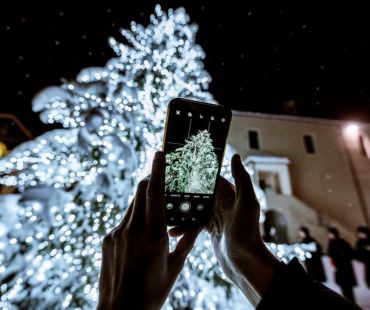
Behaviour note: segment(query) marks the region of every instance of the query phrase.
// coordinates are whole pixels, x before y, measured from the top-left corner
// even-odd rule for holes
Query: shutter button
[[[190,210],[191,206],[189,202],[182,202],[180,205],[180,210],[183,212],[188,212]]]

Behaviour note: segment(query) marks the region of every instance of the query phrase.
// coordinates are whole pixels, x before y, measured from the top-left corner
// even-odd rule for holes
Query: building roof
[[[320,124],[325,125],[338,126],[342,126],[347,125],[353,123],[366,127],[370,127],[369,123],[362,122],[354,120],[337,120],[305,117],[293,115],[285,115],[271,114],[256,112],[240,111],[236,110],[232,110],[232,116],[245,117],[264,119],[277,120],[303,123],[301,122]]]

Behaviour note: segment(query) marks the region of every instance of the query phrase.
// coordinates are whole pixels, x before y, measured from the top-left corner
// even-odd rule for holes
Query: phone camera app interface
[[[208,108],[207,105],[201,105],[202,109],[196,105],[174,105],[169,112],[165,148],[166,165],[165,180],[167,214],[171,214],[168,219],[170,222],[179,218],[183,221],[198,221],[201,217],[205,217],[207,212],[207,207],[212,199],[219,170],[222,163],[222,159],[230,121],[223,109],[216,109],[212,106]]]

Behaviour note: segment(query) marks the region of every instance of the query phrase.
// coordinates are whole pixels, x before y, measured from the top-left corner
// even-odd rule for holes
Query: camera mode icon
[[[203,204],[198,204],[197,206],[197,210],[200,211],[202,211],[204,208]]]

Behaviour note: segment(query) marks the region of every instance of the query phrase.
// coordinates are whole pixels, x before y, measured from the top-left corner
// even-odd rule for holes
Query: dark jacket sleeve
[[[278,309],[312,309],[316,310],[327,309],[345,310],[350,309],[360,309],[360,308],[338,294],[321,284],[311,280],[297,259],[295,258],[287,265],[282,263],[275,273],[268,289],[257,307],[257,310]]]

